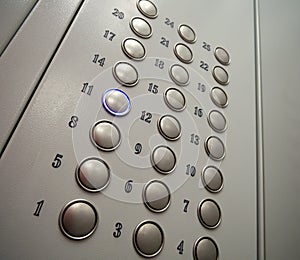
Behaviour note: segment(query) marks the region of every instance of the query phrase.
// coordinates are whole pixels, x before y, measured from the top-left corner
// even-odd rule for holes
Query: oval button
[[[97,226],[98,219],[98,215],[96,210],[94,206],[89,202],[85,200],[76,200],[67,204],[62,210],[59,217],[59,222],[61,230],[67,237],[72,239],[79,240],[84,239],[90,236],[95,230]]]
[[[179,122],[174,116],[169,115],[165,115],[161,117],[160,117],[158,121],[158,129],[162,136],[168,140],[169,140],[173,141],[178,139],[180,137],[181,133],[181,126]]]
[[[153,221],[144,221],[137,226],[134,231],[133,238],[134,247],[139,254],[145,257],[153,257],[159,254],[161,251],[163,247],[164,243],[164,234],[162,229],[158,224]]]
[[[130,22],[130,26],[133,32],[137,35],[143,38],[147,38],[151,37],[152,33],[152,29],[150,25],[145,19],[138,17],[133,17]]]
[[[92,192],[98,192],[106,188],[109,183],[110,179],[110,170],[108,166],[105,161],[102,160],[97,158],[88,158],[83,161],[80,164],[77,169],[76,174],[76,179],[78,183],[81,187],[87,191]]]
[[[175,154],[169,147],[162,145],[154,148],[151,155],[151,159],[153,167],[160,173],[164,174],[168,174],[174,170],[176,163],[176,158]]]
[[[118,62],[114,65],[113,70],[113,74],[116,80],[120,83],[125,86],[131,87],[136,85],[138,82],[138,73],[135,67],[129,63],[127,62]]]
[[[140,0],[137,2],[137,6],[140,12],[147,17],[152,19],[157,17],[157,9],[154,3],[148,0]]]
[[[170,88],[168,89],[167,89],[164,95],[164,100],[168,107],[175,111],[181,111],[185,108],[186,104],[186,100],[184,94],[179,90],[175,88]]]
[[[104,94],[102,99],[103,105],[108,112],[113,115],[118,116],[123,116],[127,114],[130,110],[131,106],[130,100],[128,96],[125,92],[120,89],[108,89]]]
[[[185,44],[179,43],[177,44],[176,44],[174,48],[174,52],[177,58],[181,61],[185,63],[191,63],[193,59],[193,55],[191,49],[187,46]]]
[[[141,60],[145,58],[146,53],[145,49],[142,43],[139,41],[133,38],[126,38],[122,43],[122,47],[123,51],[129,58],[137,60]]]
[[[105,120],[101,120],[94,124],[94,125],[91,130],[91,138],[95,146],[100,149],[104,151],[111,151],[116,149],[119,145],[121,141],[121,134],[119,128],[113,123],[109,121]]]

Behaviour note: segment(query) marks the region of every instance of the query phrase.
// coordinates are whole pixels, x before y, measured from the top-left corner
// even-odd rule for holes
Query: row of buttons
[[[99,216],[93,204],[85,200],[74,200],[67,204],[62,210],[59,217],[60,228],[65,235],[73,239],[78,240],[86,238],[93,234],[97,227]],[[133,232],[133,243],[136,250],[139,254],[145,257],[152,257],[160,253],[164,245],[164,231],[157,222],[146,220],[137,225]],[[198,209],[198,216],[201,223],[208,228],[216,227],[221,222],[220,207],[212,200],[208,199],[200,203]],[[218,255],[218,249],[216,243],[211,238],[205,237],[200,238],[194,243],[193,252],[196,259],[205,259],[213,254],[216,258],[208,258],[211,259],[216,259]],[[167,196],[160,200],[152,201],[151,204],[145,204],[150,207],[159,209],[161,204],[168,206],[169,204],[169,197]],[[155,187],[151,187],[149,192],[157,190]],[[147,187],[152,186],[154,182],[150,182]]]
[[[121,133],[117,125],[107,120],[101,120],[92,125],[90,136],[94,145],[101,150],[106,151],[111,151],[116,149],[120,145],[121,139]],[[154,168],[160,172],[165,174],[170,172],[174,169],[176,161],[176,157],[174,152],[169,147],[159,146],[153,150],[151,158],[153,163]],[[179,121],[174,117],[170,115],[163,115],[158,121],[158,130],[165,139],[173,141],[178,139],[181,134],[181,127]],[[225,155],[225,147],[221,139],[215,136],[209,136],[205,142],[205,149],[209,157],[215,160],[222,160]],[[226,127],[226,122],[221,113],[217,111],[211,111],[211,112],[208,118],[209,123],[218,131],[224,131]],[[172,165],[172,167],[168,167],[165,165]]]

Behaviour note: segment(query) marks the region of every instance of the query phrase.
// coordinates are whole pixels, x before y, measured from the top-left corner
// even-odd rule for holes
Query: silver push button
[[[207,237],[202,237],[197,240],[194,245],[194,249],[193,251],[195,260],[203,260],[201,259],[210,260],[217,260],[219,255],[218,248],[216,244],[211,238]]]
[[[196,35],[193,29],[189,26],[185,24],[181,24],[178,28],[178,32],[181,38],[185,41],[189,43],[194,43],[196,40]]]
[[[199,204],[198,209],[198,216],[199,220],[204,227],[211,229],[215,228],[220,224],[221,220],[221,212],[219,207],[217,203],[214,201],[210,199],[206,199]]]
[[[154,3],[148,0],[138,0],[137,5],[138,8],[140,12],[144,15],[149,18],[156,18],[158,13],[157,9]]]
[[[125,86],[131,87],[136,85],[138,82],[138,73],[135,67],[129,63],[127,62],[118,62],[114,65],[113,70],[113,74],[116,80],[120,83]]]
[[[128,38],[123,41],[121,46],[123,51],[129,58],[137,60],[141,60],[145,58],[146,52],[144,47],[142,43],[139,41],[133,38]]]
[[[216,110],[214,110],[210,112],[208,116],[208,122],[212,129],[216,131],[217,132],[224,132],[226,130],[227,126],[226,119],[224,115],[220,112]]]
[[[213,102],[213,103],[219,107],[223,108],[227,106],[228,104],[228,99],[227,95],[222,89],[218,87],[214,87],[211,91],[210,95]]]
[[[153,257],[159,254],[161,251],[163,247],[164,243],[164,234],[162,228],[156,223],[152,221],[145,221],[141,223],[135,228],[133,236],[133,240],[134,246],[136,250],[141,256],[148,257]]]
[[[224,65],[228,65],[230,62],[230,58],[229,54],[225,49],[221,47],[218,47],[216,48],[214,53],[216,58],[220,63]]]
[[[169,147],[162,145],[154,148],[151,155],[151,159],[153,167],[159,172],[163,174],[168,174],[174,170],[176,163],[176,158],[175,154]]]
[[[215,66],[212,73],[214,78],[219,84],[223,85],[227,85],[229,82],[229,77],[227,71],[223,68],[219,66]]]
[[[170,88],[165,91],[164,96],[165,104],[166,102],[167,106],[173,110],[177,111],[181,111],[185,108],[186,104],[186,100],[184,94],[179,90],[175,88]]]
[[[213,159],[214,160],[221,160],[224,158],[225,154],[225,148],[223,143],[218,137],[214,136],[211,136],[206,140],[205,145],[205,149],[209,157]]]
[[[76,200],[67,204],[62,210],[59,217],[59,222],[61,230],[66,236],[73,239],[78,240],[84,239],[90,236],[95,230],[97,226],[98,218],[97,212],[93,205],[89,202],[85,200]]]
[[[171,78],[177,85],[182,86],[187,85],[189,82],[189,74],[187,70],[182,66],[178,64],[175,64],[171,66],[169,72]]]
[[[121,134],[119,128],[113,123],[109,121],[105,120],[101,120],[94,124],[94,125],[91,130],[91,139],[95,146],[101,150],[107,151],[111,151],[116,149],[119,145],[121,141]]]
[[[180,137],[181,133],[181,126],[179,122],[174,116],[169,115],[165,115],[161,117],[160,117],[158,121],[158,129],[162,136],[168,140],[172,140],[170,141],[176,140]]]
[[[111,114],[117,116],[123,116],[127,114],[130,110],[131,106],[130,100],[128,96],[125,92],[120,89],[108,89],[104,94],[102,100],[104,108]]]
[[[220,170],[213,166],[208,166],[203,170],[202,175],[201,174],[203,184],[206,189],[211,192],[219,192],[223,187],[223,178],[222,174]]]
[[[109,183],[110,179],[110,170],[108,166],[103,160],[96,158],[89,158],[82,161],[76,171],[76,179],[78,183],[81,187],[87,191],[92,192],[98,192],[106,188]]]
[[[170,203],[170,191],[168,187],[162,182],[158,180],[153,180],[146,184],[143,191],[143,200],[146,207],[152,211],[157,212],[161,212],[165,210],[169,207]]]
[[[143,38],[147,38],[151,37],[152,33],[152,29],[150,24],[144,19],[139,17],[133,17],[130,22],[130,26],[132,30],[136,35],[141,37]]]
[[[184,63],[191,63],[193,59],[193,55],[191,49],[187,46],[185,44],[179,43],[175,45],[174,49],[174,53],[178,59]]]

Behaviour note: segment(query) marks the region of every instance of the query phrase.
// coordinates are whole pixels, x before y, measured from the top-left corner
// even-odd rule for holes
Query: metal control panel
[[[66,16],[67,24],[57,43],[42,73],[27,82],[31,87],[21,86],[28,95],[20,103],[13,120],[11,130],[2,143],[0,194],[2,198],[2,209],[0,213],[1,239],[0,258],[7,259],[29,258],[34,259],[141,259],[145,258],[166,259],[258,259],[258,222],[256,108],[255,14],[253,1],[155,1],[142,0],[120,1],[116,0],[106,1],[87,0],[73,5]],[[9,45],[0,60],[5,68],[4,58],[10,64]],[[32,9],[31,20],[38,14],[38,10]],[[53,19],[51,7],[45,14]],[[30,31],[26,37],[35,37],[35,31]],[[25,22],[20,33],[31,25]],[[17,35],[10,44],[19,44]],[[3,122],[9,118],[1,115]]]

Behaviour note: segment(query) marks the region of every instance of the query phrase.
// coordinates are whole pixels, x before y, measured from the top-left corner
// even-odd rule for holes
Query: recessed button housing
[[[189,43],[194,43],[196,40],[196,34],[194,30],[189,26],[185,24],[180,24],[178,28],[178,32],[181,38],[185,41]]]
[[[61,231],[69,238],[77,240],[81,240],[86,238],[93,234],[97,226],[98,220],[98,215],[96,210],[94,206],[89,202],[85,200],[74,200],[66,205],[62,210],[59,217],[59,222]]]
[[[136,85],[138,82],[138,72],[136,68],[131,64],[127,62],[122,61],[116,63],[113,68],[113,74],[116,80],[121,84],[125,86],[131,87]]]
[[[133,243],[136,250],[141,256],[149,258],[158,255],[161,251],[163,247],[164,243],[164,234],[162,229],[156,222],[152,221],[144,221],[137,226],[134,231],[133,238]]]
[[[111,151],[116,149],[119,145],[121,141],[121,133],[118,127],[113,123],[109,121],[105,120],[100,120],[94,124],[91,130],[91,139],[95,146],[101,150],[106,151]]]
[[[138,1],[137,2],[137,6],[140,12],[147,17],[152,19],[157,17],[158,13],[157,8],[154,3],[148,0],[140,0]]]
[[[152,28],[150,24],[144,19],[140,17],[133,17],[130,22],[130,26],[133,32],[138,36],[143,38],[147,38],[151,37],[152,33]]]

